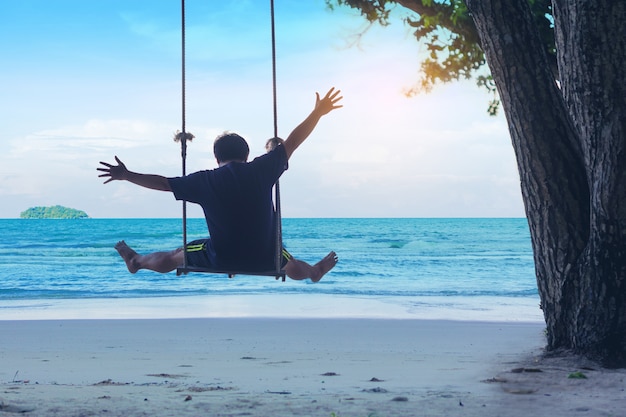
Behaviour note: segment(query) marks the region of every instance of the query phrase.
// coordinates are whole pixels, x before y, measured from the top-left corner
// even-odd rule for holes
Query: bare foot
[[[319,282],[325,274],[331,270],[338,262],[338,258],[335,252],[331,251],[329,254],[312,267],[311,280],[314,282]]]
[[[137,259],[140,255],[131,248],[123,240],[118,242],[115,246],[115,248],[125,262],[128,269],[130,273],[136,273],[139,269],[138,263],[138,259]]]

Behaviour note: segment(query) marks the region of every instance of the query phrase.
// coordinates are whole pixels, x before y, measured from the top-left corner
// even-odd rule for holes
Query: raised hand
[[[114,165],[104,162],[99,163],[105,166],[97,168],[97,170],[103,172],[99,177],[109,178],[103,183],[106,184],[114,180],[123,180],[127,179],[128,175],[128,170],[123,162],[115,155],[115,159],[118,165]]]
[[[316,100],[315,111],[319,113],[320,115],[324,115],[335,109],[343,107],[343,105],[336,104],[344,97],[340,95],[341,91],[332,87],[321,100],[320,95],[316,91]]]

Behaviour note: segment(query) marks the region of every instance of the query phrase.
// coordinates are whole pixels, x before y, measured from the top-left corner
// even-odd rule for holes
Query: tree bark
[[[560,87],[552,79],[532,19],[527,0],[512,0],[504,5],[499,0],[468,0],[467,4],[478,30],[482,45],[501,97],[517,158],[524,201],[532,239],[538,286],[547,327],[548,349],[568,349],[601,361],[608,366],[626,366],[626,100],[626,24],[626,2],[586,0],[554,0],[555,33],[558,58]]]
[[[598,355],[611,365],[622,366],[626,364],[626,66],[626,3],[622,1],[598,0],[554,0],[555,35],[558,48],[557,58],[562,85],[563,96],[580,137],[590,188],[590,237],[579,266],[580,281],[576,289],[579,294],[578,305],[571,318],[575,325],[571,342],[575,349],[590,355]]]
[[[572,321],[580,296],[579,286],[581,269],[579,263],[589,240],[590,220],[589,190],[580,135],[574,124],[560,90],[551,74],[526,0],[468,0],[467,4],[473,16],[487,60],[501,97],[517,159],[523,197],[532,240],[538,287],[547,328],[548,349],[573,348],[571,342],[575,325]]]

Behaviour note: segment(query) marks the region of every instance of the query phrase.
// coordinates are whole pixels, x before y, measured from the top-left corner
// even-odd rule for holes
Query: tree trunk
[[[501,97],[518,163],[523,197],[531,234],[538,286],[547,327],[548,349],[569,349],[603,361],[607,365],[626,366],[626,232],[626,195],[625,102],[624,5],[605,6],[610,0],[555,0],[555,21],[560,72],[561,88],[555,82],[537,32],[527,0],[466,0],[476,25],[487,60]],[[613,41],[599,49],[596,42]]]
[[[626,2],[606,0],[555,0],[553,4],[555,23],[555,37],[559,47],[557,57],[564,99],[581,138],[591,195],[590,232],[589,241],[580,263],[579,307],[571,319],[575,321],[575,331],[572,343],[576,349],[589,354],[597,354],[610,362],[626,364],[626,90]]]

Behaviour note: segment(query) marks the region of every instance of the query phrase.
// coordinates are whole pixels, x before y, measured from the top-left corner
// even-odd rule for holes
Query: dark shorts
[[[187,265],[204,268],[210,268],[214,267],[208,255],[207,246],[209,239],[200,239],[188,243],[186,247],[186,251]]]
[[[204,268],[212,268],[216,267],[212,263],[208,253],[208,245],[209,239],[199,239],[188,243],[186,248],[187,252],[187,265]],[[285,266],[289,260],[293,258],[291,254],[283,247],[282,250],[281,268]]]

